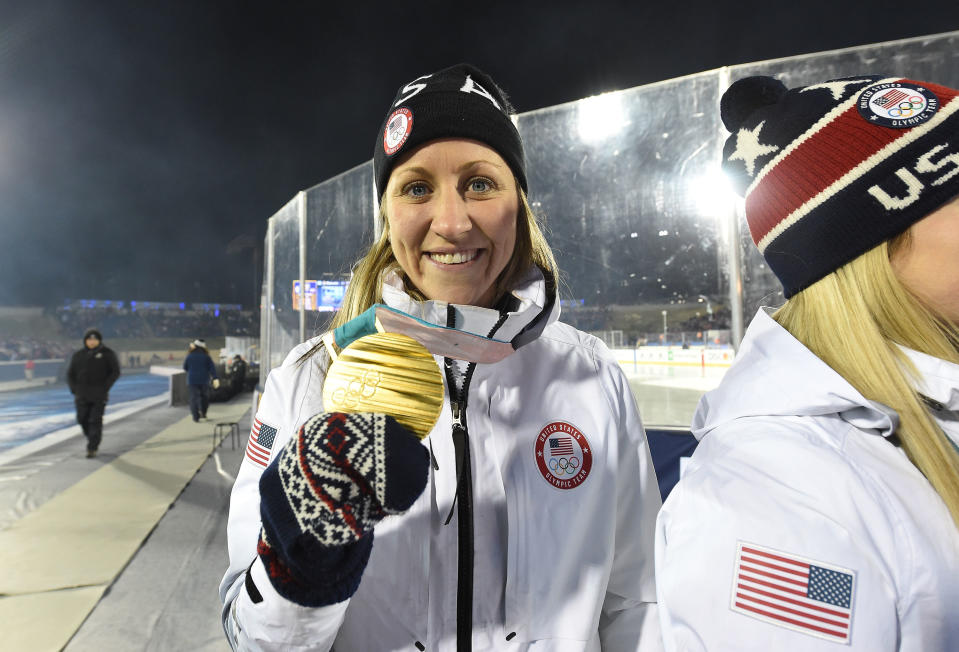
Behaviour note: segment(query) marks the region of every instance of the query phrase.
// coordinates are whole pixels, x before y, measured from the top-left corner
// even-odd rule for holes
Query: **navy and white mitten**
[[[374,525],[387,515],[405,512],[423,491],[428,479],[429,453],[416,437],[394,419],[382,414],[321,413],[308,420],[261,476],[260,483],[262,525],[258,553],[277,592],[297,604],[314,607],[337,603],[349,598],[356,591],[371,552]]]

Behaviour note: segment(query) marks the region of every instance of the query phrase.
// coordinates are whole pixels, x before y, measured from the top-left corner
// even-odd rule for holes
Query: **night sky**
[[[462,60],[486,69],[505,89],[520,112],[724,66],[959,29],[959,2],[730,2],[691,0],[680,2],[363,2],[339,0],[307,2],[0,0],[0,304],[51,305],[69,297],[254,304],[256,288],[253,245],[261,246],[267,218],[300,191],[370,159],[379,123],[398,86],[414,78]]]

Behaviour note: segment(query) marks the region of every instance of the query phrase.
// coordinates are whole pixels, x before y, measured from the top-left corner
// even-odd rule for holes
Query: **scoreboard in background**
[[[306,280],[302,282],[305,291],[301,290],[301,280],[294,280],[292,287],[292,306],[294,310],[300,310],[302,305],[306,310],[331,312],[339,309],[344,296],[348,281],[338,280]]]

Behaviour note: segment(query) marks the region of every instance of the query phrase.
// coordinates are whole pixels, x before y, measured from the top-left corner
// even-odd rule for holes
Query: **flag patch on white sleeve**
[[[261,421],[258,418],[254,418],[246,450],[246,458],[261,468],[266,468],[270,460],[271,452],[275,438],[277,434],[277,428]]]
[[[737,546],[735,570],[730,606],[733,611],[774,625],[839,643],[848,644],[850,640],[855,592],[855,571],[822,562],[740,541]]]

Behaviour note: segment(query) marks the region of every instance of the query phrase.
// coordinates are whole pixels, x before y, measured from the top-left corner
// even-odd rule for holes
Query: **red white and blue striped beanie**
[[[721,116],[731,134],[723,149],[723,168],[745,199],[745,214],[754,241],[790,297],[884,241],[897,235],[959,194],[959,91],[935,84],[896,77],[864,76],[844,78],[789,90],[773,77],[748,77],[733,83],[721,99]]]

